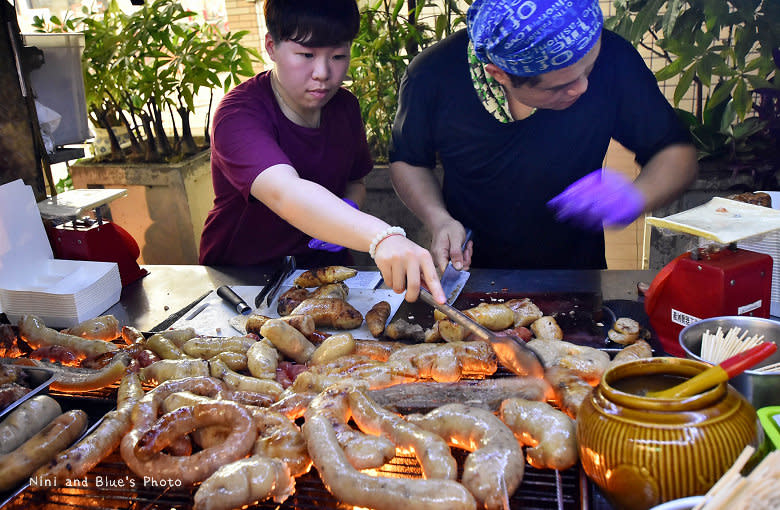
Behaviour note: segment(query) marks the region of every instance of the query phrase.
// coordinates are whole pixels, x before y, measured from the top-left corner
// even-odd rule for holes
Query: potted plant
[[[661,217],[698,206],[715,196],[725,196],[744,191],[779,190],[780,154],[777,149],[780,132],[780,79],[777,74],[780,63],[780,3],[773,0],[616,0],[616,15],[606,20],[606,26],[663,60],[666,64],[655,73],[658,80],[676,83],[672,100],[677,108],[685,96],[693,98],[691,110],[676,109],[680,118],[688,126],[698,151],[700,170],[699,178],[677,201],[653,211],[653,215]],[[695,247],[699,240],[691,236],[664,236],[652,229],[649,261],[651,269],[659,269],[676,256]]]
[[[370,0],[361,10],[360,30],[352,46],[351,63],[347,86],[360,100],[362,115],[371,152],[377,162],[386,163],[390,144],[391,130],[397,107],[397,93],[406,67],[419,51],[449,35],[461,25],[465,26],[465,11],[459,7],[457,2],[447,1],[442,4],[429,0]]]
[[[666,65],[655,73],[658,80],[676,82],[673,98],[674,106],[678,106],[684,97],[694,97],[691,111],[676,109],[680,118],[688,126],[698,150],[701,170],[701,185],[711,187],[736,186],[742,189],[778,189],[777,173],[780,169],[777,147],[778,127],[780,123],[780,80],[777,76],[780,63],[780,4],[771,0],[617,0],[615,4],[617,13],[606,21],[606,26],[663,60]]]
[[[111,149],[88,160],[80,160],[69,167],[75,188],[103,187],[128,189],[128,197],[111,203],[111,218],[128,230],[141,247],[141,261],[150,264],[196,264],[201,231],[214,197],[210,175],[209,122],[215,90],[228,89],[254,73],[252,65],[260,60],[258,52],[240,44],[245,32],[223,32],[217,25],[197,22],[195,13],[186,10],[175,0],[156,0],[128,13],[121,10],[116,0],[109,0],[101,11],[84,7],[79,15],[35,21],[38,31],[55,32],[81,31],[86,35],[82,61],[88,115],[93,125],[106,131]],[[193,136],[190,121],[196,110],[195,97],[200,92],[210,93],[203,137]],[[128,144],[120,144],[120,137],[125,137]]]
[[[55,16],[46,21],[37,16],[34,23],[38,31],[53,32],[82,31],[85,35],[85,47],[82,58],[87,106],[90,118],[95,127],[105,128],[111,141],[111,161],[143,159],[148,162],[161,162],[175,160],[194,154],[209,144],[208,131],[211,108],[207,111],[203,144],[197,146],[190,127],[190,117],[195,111],[194,97],[203,89],[211,90],[221,88],[226,91],[245,77],[254,75],[253,64],[261,59],[256,50],[242,46],[240,41],[246,32],[224,33],[214,24],[194,22],[196,13],[186,10],[175,0],[156,0],[128,14],[121,10],[116,0],[110,0],[103,11],[83,7],[81,13],[61,20]],[[127,131],[131,147],[127,152],[120,149],[115,130],[118,125]],[[167,116],[172,128],[172,136],[166,133],[163,122]]]

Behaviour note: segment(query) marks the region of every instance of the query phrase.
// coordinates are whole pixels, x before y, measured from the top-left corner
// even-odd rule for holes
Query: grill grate
[[[129,470],[116,451],[111,456],[85,476],[79,486],[48,488],[28,488],[8,503],[3,510],[28,510],[32,508],[44,510],[98,509],[124,510],[187,509],[192,507],[196,487],[156,487],[146,483]],[[511,509],[538,510],[585,510],[605,507],[598,499],[600,495],[586,478],[579,465],[565,471],[539,470],[526,464],[523,481],[510,499]],[[262,502],[250,507],[257,509],[299,510],[318,509],[349,510],[352,506],[341,503],[327,491],[315,470],[297,478],[295,492],[281,505],[270,501]],[[379,470],[391,476],[421,477],[419,465],[414,457],[398,455]],[[98,401],[108,399],[115,401],[118,382],[107,387],[77,394],[81,399]],[[515,375],[500,366],[492,377],[505,377]],[[465,451],[452,449],[460,467],[466,455]],[[601,342],[604,337],[600,331],[594,333],[588,330],[589,335]],[[49,391],[56,396],[77,396],[71,393]],[[596,321],[588,314],[586,323],[590,325]],[[594,305],[588,302],[584,310],[592,310]]]
[[[195,487],[154,487],[129,471],[116,451],[86,476],[69,487],[46,488],[30,487],[6,505],[6,510],[26,510],[33,508],[43,510],[96,509],[127,510],[186,509],[192,507]],[[525,475],[521,485],[510,499],[511,509],[538,510],[560,509],[564,510],[587,509],[589,498],[587,483],[581,483],[581,472],[578,466],[559,472],[548,470],[539,470],[526,465]],[[327,491],[316,472],[312,471],[296,479],[296,491],[281,505],[271,501],[261,502],[249,508],[264,509],[322,509],[345,510],[353,507],[340,502]],[[397,476],[401,473],[411,477],[420,476],[419,466],[413,457],[397,456],[379,470]],[[458,450],[454,450],[460,466],[466,453]]]

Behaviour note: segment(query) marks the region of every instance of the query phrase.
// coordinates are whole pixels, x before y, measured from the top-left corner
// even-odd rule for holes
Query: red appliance
[[[42,216],[46,220],[46,229],[55,258],[74,260],[86,260],[118,263],[122,287],[148,274],[147,270],[141,268],[136,261],[140,254],[139,246],[130,234],[118,225],[104,219],[101,208],[110,202],[128,194],[126,189],[82,189],[66,191],[40,202],[38,206]],[[95,219],[81,214],[90,210],[94,211]]]
[[[720,316],[743,315],[769,318],[772,280],[772,256],[754,252],[731,245],[723,249],[701,248],[680,255],[660,271],[645,294],[645,308],[650,322],[667,354],[682,357],[686,356],[678,341],[679,332],[687,325],[702,319]]]
[[[93,220],[89,218],[85,218],[47,229],[55,257],[62,259],[113,262],[117,263],[120,275],[122,287],[148,274],[147,270],[141,268],[136,261],[140,254],[139,246],[127,231],[114,223],[103,220]]]

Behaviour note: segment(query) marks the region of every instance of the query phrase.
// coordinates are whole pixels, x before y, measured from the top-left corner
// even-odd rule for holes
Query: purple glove
[[[345,249],[343,246],[336,244],[325,242],[318,239],[313,239],[307,244],[310,249],[320,250],[330,252],[337,252]],[[346,198],[342,198],[342,200],[355,209],[359,210],[358,206],[355,202],[350,199]]]
[[[644,211],[645,199],[641,192],[627,179],[621,173],[606,169],[598,169],[575,182],[547,203],[548,207],[554,210],[559,221],[568,221],[590,230],[599,230],[604,227],[629,225]]]

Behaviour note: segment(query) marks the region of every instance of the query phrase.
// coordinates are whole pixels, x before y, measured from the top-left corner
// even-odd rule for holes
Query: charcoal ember
[[[28,354],[31,350],[24,342],[20,342],[17,332],[17,328],[9,324],[0,324],[0,357],[13,358],[19,357]]]
[[[72,351],[60,345],[53,345],[49,346],[44,346],[34,350],[27,356],[31,359],[59,362],[66,364],[73,364],[79,360],[78,356]]]

